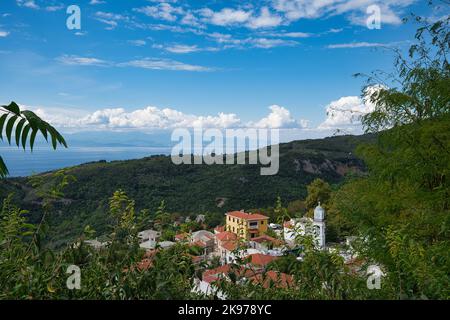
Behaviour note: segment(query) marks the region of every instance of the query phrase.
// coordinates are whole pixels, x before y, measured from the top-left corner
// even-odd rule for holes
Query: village
[[[315,209],[313,218],[305,217],[289,219],[281,225],[269,222],[270,218],[258,213],[247,213],[243,210],[225,213],[224,224],[217,226],[212,230],[198,230],[194,232],[178,233],[173,237],[173,241],[161,240],[161,231],[151,229],[138,232],[139,246],[146,251],[144,258],[137,267],[141,270],[146,270],[152,266],[152,260],[158,250],[165,250],[179,243],[197,248],[198,253],[192,255],[192,261],[202,272],[201,278],[195,279],[192,291],[208,296],[214,295],[222,299],[227,298],[215,285],[218,281],[227,279],[227,275],[232,271],[240,280],[248,280],[266,287],[270,285],[285,288],[290,287],[293,283],[293,276],[285,273],[268,270],[269,264],[287,255],[294,255],[299,264],[302,260],[302,249],[297,240],[300,237],[308,236],[313,240],[315,249],[320,250],[326,250],[339,254],[347,265],[355,272],[360,272],[361,262],[351,246],[356,237],[348,237],[344,243],[326,243],[326,213],[319,203]],[[96,248],[100,248],[105,244],[95,240],[86,240],[88,244]],[[195,221],[201,224],[204,219],[204,215],[198,215]],[[240,262],[240,267],[236,269],[236,262]]]

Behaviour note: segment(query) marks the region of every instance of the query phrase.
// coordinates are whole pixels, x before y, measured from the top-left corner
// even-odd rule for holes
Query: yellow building
[[[255,214],[247,213],[240,211],[235,211],[226,213],[226,230],[231,232],[235,234],[239,237],[243,239],[248,240],[261,236],[267,232],[269,217],[259,214]]]

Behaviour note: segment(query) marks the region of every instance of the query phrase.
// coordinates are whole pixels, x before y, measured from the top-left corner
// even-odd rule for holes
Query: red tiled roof
[[[219,277],[219,275],[226,274],[230,271],[231,267],[231,265],[227,264],[222,266],[221,266],[214,269],[207,270],[203,273],[202,278],[203,281],[210,283],[217,280]]]
[[[280,287],[285,288],[292,287],[293,283],[293,277],[290,275],[283,273],[278,273],[274,271],[271,270],[264,274],[258,274],[251,278],[254,282],[254,283],[258,283],[263,285],[264,288],[269,288],[272,282],[275,287]]]
[[[225,231],[225,226],[217,226],[214,230],[215,232],[220,233]]]
[[[247,213],[239,211],[232,211],[234,212],[229,212],[225,214],[228,216],[230,216],[235,217],[240,219],[249,220],[265,220],[269,219],[269,217],[259,214],[255,214]]]
[[[152,259],[143,259],[142,261],[137,264],[137,269],[140,271],[148,270],[153,264]]]
[[[196,241],[190,244],[192,245],[204,248],[205,247],[207,247],[207,244],[205,242],[201,241]]]
[[[233,233],[228,231],[225,231],[218,234],[216,234],[216,238],[220,241],[225,241],[236,240],[237,238],[236,234]]]
[[[269,236],[265,234],[258,237],[256,237],[250,240],[258,243],[267,242],[271,242],[275,245],[277,245],[282,244],[282,240],[281,242],[280,240]]]
[[[236,268],[232,270],[231,266],[233,266],[231,264],[227,264],[217,268],[205,271],[202,276],[202,280],[209,283],[219,280],[221,276],[227,275],[228,274],[232,271],[238,277],[244,277],[250,279],[256,276],[257,275],[257,271],[251,269],[243,268],[245,267]]]
[[[259,266],[265,266],[271,262],[279,258],[279,257],[261,254],[259,253],[255,254],[253,254],[249,255],[250,259],[251,260],[249,260],[251,264]]]
[[[235,251],[238,246],[238,242],[236,241],[227,241],[221,244],[221,246],[225,249],[229,251]]]

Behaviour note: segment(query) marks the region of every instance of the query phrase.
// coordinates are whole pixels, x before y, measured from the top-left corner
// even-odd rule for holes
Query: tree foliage
[[[9,144],[14,143],[19,148],[21,147],[25,150],[28,144],[32,152],[35,143],[36,135],[40,132],[46,141],[51,140],[53,149],[57,148],[58,144],[62,145],[67,148],[67,143],[63,137],[55,128],[35,114],[34,112],[27,110],[21,110],[17,103],[12,102],[8,105],[0,106],[0,139],[3,141],[5,137]],[[9,172],[3,159],[0,156],[0,178],[7,176]],[[15,140],[11,140],[14,136]]]

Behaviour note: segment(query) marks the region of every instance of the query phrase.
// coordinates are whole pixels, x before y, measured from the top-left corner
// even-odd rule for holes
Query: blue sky
[[[58,1],[0,0],[0,103],[6,103],[13,100],[35,111],[65,131],[134,129],[149,131],[199,124],[222,127],[245,126],[272,127],[308,130],[323,136],[349,121],[348,115],[340,115],[335,119],[327,118],[326,109],[333,105],[345,109],[359,108],[370,109],[359,97],[363,81],[352,77],[354,73],[378,69],[391,70],[393,55],[385,47],[407,48],[413,40],[415,25],[401,23],[401,19],[412,12],[430,17],[438,17],[444,11],[426,6],[425,1],[405,0],[266,0],[256,1],[146,0],[124,1],[110,0]],[[74,4],[81,8],[81,30],[70,30],[66,27],[67,7]],[[381,29],[370,30],[366,25],[367,7],[376,4],[381,9]]]

